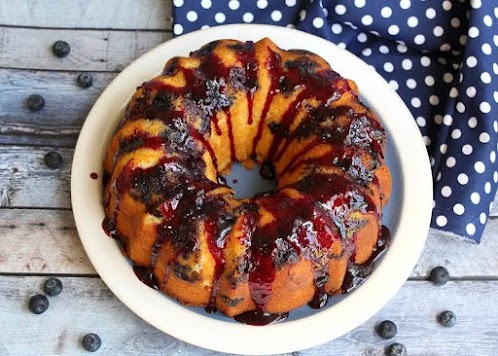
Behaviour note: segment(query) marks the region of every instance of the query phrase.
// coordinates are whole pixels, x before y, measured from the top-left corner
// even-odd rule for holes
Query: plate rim
[[[422,138],[411,113],[396,92],[390,88],[386,81],[367,64],[350,52],[314,35],[293,29],[271,25],[233,24],[196,31],[167,41],[152,49],[132,62],[114,79],[98,98],[84,122],[75,148],[71,173],[71,200],[76,227],[85,250],[93,266],[104,282],[120,301],[145,321],[167,334],[197,346],[217,351],[244,354],[268,354],[298,351],[322,344],[343,335],[365,322],[389,302],[403,285],[420,256],[428,233],[432,207],[432,181],[429,161]],[[119,92],[122,97],[126,94],[119,87],[132,77],[149,74],[143,64],[156,60],[175,46],[191,46],[195,43],[224,38],[250,39],[269,37],[279,46],[285,36],[291,36],[298,47],[317,47],[311,51],[319,54],[329,62],[335,62],[329,57],[321,55],[328,51],[337,56],[347,58],[348,66],[363,74],[367,74],[367,78],[354,78],[356,74],[343,76],[353,79],[358,85],[362,97],[367,99],[391,133],[391,141],[399,158],[403,182],[403,197],[400,215],[392,245],[372,274],[359,289],[328,309],[303,318],[262,328],[226,322],[202,316],[162,296],[158,298],[159,293],[141,283],[135,276],[133,280],[128,280],[129,272],[111,269],[120,261],[111,262],[121,253],[111,247],[111,243],[117,246],[114,240],[108,238],[95,244],[97,231],[106,236],[100,226],[103,216],[103,207],[100,212],[95,205],[95,185],[88,176],[91,171],[101,172],[86,152],[88,148],[107,146],[107,142],[98,142],[92,135],[103,112],[123,110],[125,103],[111,100]],[[174,324],[158,317],[165,313],[152,309],[159,306],[168,307],[168,316],[172,314],[178,318]],[[326,328],[316,326],[323,325],[332,313],[342,321]],[[400,117],[386,125],[385,115],[395,111]],[[379,288],[374,286],[384,276],[392,283]],[[95,223],[98,213],[102,214],[97,227],[88,223],[88,218]],[[302,330],[314,330],[313,334],[300,337]],[[354,306],[354,316],[344,314],[346,310],[350,310]],[[400,234],[409,234],[410,238],[395,238]],[[334,69],[342,75],[345,71],[333,65]],[[145,305],[138,303],[144,298],[151,303]],[[402,157],[410,157],[411,163],[403,162]],[[375,91],[364,90],[372,86],[375,81]],[[171,57],[163,57],[162,66]],[[139,291],[131,293],[129,287]],[[363,303],[367,296],[370,303]],[[378,98],[381,92],[386,98]],[[260,343],[247,341],[257,339]],[[99,197],[98,204],[102,205]]]

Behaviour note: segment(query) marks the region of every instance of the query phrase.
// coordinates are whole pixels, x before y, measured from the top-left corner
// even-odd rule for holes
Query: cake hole
[[[265,165],[262,166],[255,164],[252,170],[246,169],[243,165],[236,163],[231,167],[231,171],[229,175],[224,176],[227,185],[235,191],[235,198],[240,199],[252,198],[257,194],[276,190],[277,184],[277,179],[264,179],[260,172],[261,170],[266,177],[269,177],[263,172],[269,168]]]

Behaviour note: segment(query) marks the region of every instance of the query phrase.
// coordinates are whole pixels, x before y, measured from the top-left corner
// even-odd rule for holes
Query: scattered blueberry
[[[41,314],[45,312],[48,309],[49,305],[49,301],[44,295],[38,294],[30,298],[28,306],[30,311],[35,314]]]
[[[42,96],[37,94],[32,94],[34,95],[30,95],[27,100],[27,106],[29,110],[33,111],[37,111],[41,110],[44,106],[45,105],[45,101],[43,97]]]
[[[439,266],[432,270],[430,275],[430,279],[434,284],[439,285],[443,285],[447,283],[449,279],[449,273],[445,267]]]
[[[62,157],[59,153],[54,151],[50,151],[45,155],[44,160],[45,164],[50,168],[53,169],[57,169],[61,167],[63,162],[63,158]]]
[[[379,324],[377,328],[377,332],[379,336],[385,339],[390,339],[394,337],[397,333],[397,327],[395,323],[389,320],[384,320]]]
[[[101,344],[101,340],[99,336],[93,333],[89,333],[84,336],[82,340],[82,345],[85,350],[90,352],[94,352],[98,350],[100,348]]]
[[[60,294],[63,288],[62,283],[59,278],[51,277],[46,280],[44,284],[44,292],[49,296],[56,296]]]
[[[82,88],[87,88],[93,85],[93,78],[91,74],[87,73],[82,73],[77,77],[77,81],[78,85]]]
[[[64,41],[57,41],[53,44],[52,49],[54,55],[60,58],[66,57],[70,52],[70,47],[68,43]]]
[[[452,311],[448,311],[448,310],[439,314],[437,318],[439,323],[443,326],[446,327],[452,327],[456,325],[456,320],[457,322],[456,316]]]
[[[388,356],[407,356],[407,351],[406,347],[402,344],[398,343],[392,343],[386,350],[385,355]]]

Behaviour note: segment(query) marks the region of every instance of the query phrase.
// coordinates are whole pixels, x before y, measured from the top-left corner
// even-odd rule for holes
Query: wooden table
[[[123,68],[144,52],[171,38],[171,3],[163,0],[16,1],[0,0],[0,297],[0,355],[71,355],[86,354],[81,345],[81,337],[91,331],[101,336],[103,343],[99,353],[105,355],[153,355],[180,354],[212,355],[216,353],[190,345],[166,335],[145,323],[124,306],[108,289],[99,278],[83,250],[74,225],[70,201],[70,172],[73,150],[81,126],[89,110],[100,93]],[[384,347],[390,343],[377,337],[373,327],[385,318],[396,321],[399,332],[394,340],[406,344],[410,355],[498,355],[498,219],[490,218],[481,245],[464,244],[431,232],[423,253],[410,278],[392,301],[372,319],[343,337],[314,349],[293,353],[312,355],[382,355]],[[42,315],[33,315],[27,308],[29,297],[41,291],[44,281],[53,274],[61,279],[64,286],[63,294],[50,299],[50,308]],[[429,270],[438,265],[447,266],[452,281],[439,288],[426,280]],[[457,325],[449,330],[437,324],[435,315],[446,309],[454,311],[458,319]],[[64,163],[61,169],[51,170],[44,164],[43,156],[53,150],[62,153]],[[26,107],[26,98],[35,92],[45,97],[46,105],[40,112],[30,112]],[[71,45],[71,53],[65,58],[56,58],[51,51],[51,45],[58,40],[64,40]],[[76,78],[81,71],[93,74],[94,85],[86,90],[76,86]],[[496,208],[491,215],[498,216]]]

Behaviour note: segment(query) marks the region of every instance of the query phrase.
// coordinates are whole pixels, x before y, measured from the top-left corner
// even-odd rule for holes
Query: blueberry
[[[77,84],[82,88],[87,88],[93,85],[93,78],[91,74],[87,73],[81,73],[77,78]]]
[[[45,312],[48,309],[49,305],[49,301],[44,295],[38,294],[30,298],[28,306],[30,311],[35,314],[41,314]]]
[[[90,352],[94,352],[98,350],[100,348],[101,344],[101,340],[99,336],[93,333],[89,333],[84,336],[82,340],[82,345],[85,350]]]
[[[398,343],[394,343],[387,347],[385,354],[387,356],[407,356],[407,351],[406,347],[402,344]]]
[[[52,49],[54,55],[60,58],[66,57],[70,52],[70,47],[68,43],[64,41],[57,41],[53,44]]]
[[[45,164],[50,168],[53,169],[57,169],[61,167],[63,162],[63,158],[62,157],[59,153],[54,151],[50,151],[45,155],[44,160]]]
[[[449,273],[446,268],[442,267],[443,266],[438,266],[431,271],[430,276],[430,280],[436,285],[443,285],[447,283],[449,279]]]
[[[397,333],[397,327],[395,323],[389,320],[384,320],[379,324],[377,328],[377,332],[379,336],[385,339],[390,339],[394,337]]]
[[[437,319],[440,324],[445,327],[452,327],[456,325],[456,320],[457,322],[456,315],[451,311],[446,310],[448,311],[444,311],[438,315]]]
[[[45,101],[43,97],[42,96],[37,94],[32,94],[34,95],[30,95],[27,100],[27,106],[29,110],[33,111],[37,111],[41,110],[44,106],[45,105]]]
[[[62,283],[58,278],[52,277],[46,280],[44,284],[44,292],[49,296],[56,296],[60,294],[63,288]]]

